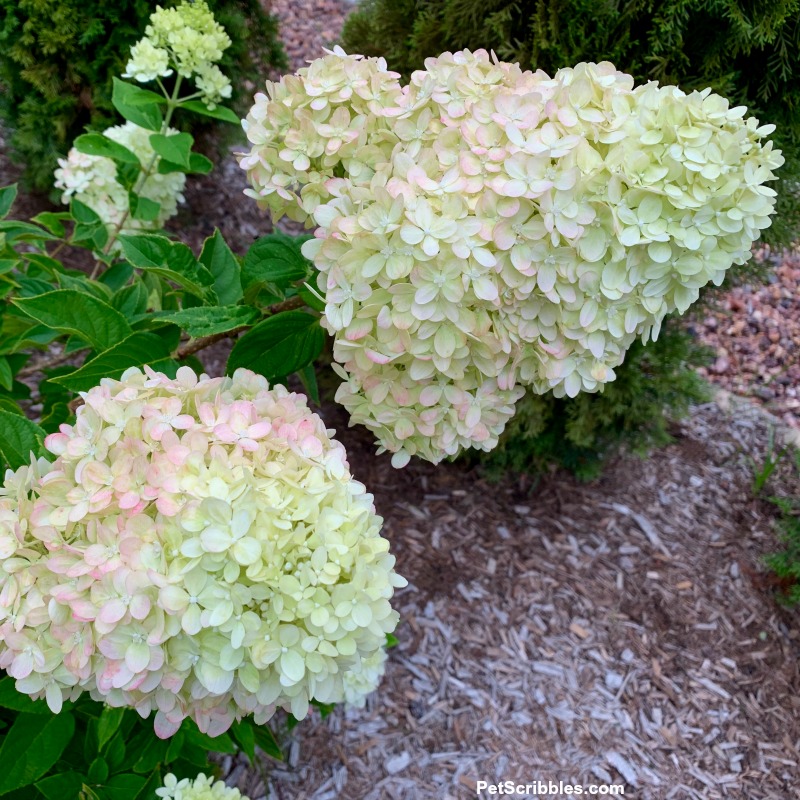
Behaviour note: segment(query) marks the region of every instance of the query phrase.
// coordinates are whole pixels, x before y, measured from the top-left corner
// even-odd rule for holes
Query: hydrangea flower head
[[[776,193],[766,185],[784,159],[766,138],[773,130],[709,90],[689,93],[653,82],[640,86],[609,63],[583,63],[550,76],[496,60],[484,51],[448,53],[427,60],[404,87],[383,60],[349,56],[338,48],[257,95],[244,125],[252,149],[239,159],[252,187],[245,192],[278,216],[284,213],[317,229],[303,249],[319,270],[319,288],[327,293],[323,325],[334,335],[334,357],[343,382],[336,395],[355,421],[369,427],[399,467],[415,454],[436,462],[467,447],[491,450],[525,390],[567,396],[603,390],[635,339],[654,340],[667,313],[686,311],[707,283],[720,284],[731,265],[746,263],[752,243],[770,223]]]
[[[170,773],[165,776],[163,788],[156,789],[156,796],[165,800],[249,800],[237,789],[227,787],[224,782],[220,780],[215,781],[201,772],[196,779],[192,780],[185,778],[179,781],[174,774]]]
[[[149,368],[128,370],[120,380],[107,379],[85,394],[75,424],[47,437],[45,445],[58,458],[10,473],[0,494],[0,666],[15,678],[18,691],[45,698],[53,711],[85,691],[112,706],[133,706],[144,718],[154,711],[157,735],[170,736],[188,716],[205,732],[216,736],[241,717],[252,714],[261,725],[280,707],[303,719],[312,699],[331,704],[353,696],[353,683],[346,684],[347,672],[373,675],[376,656],[399,619],[389,603],[395,588],[406,584],[396,573],[370,493],[349,472],[345,451],[301,397],[244,369],[229,378],[207,378],[181,366],[174,380]],[[368,678],[358,678],[367,691],[374,687]]]
[[[136,155],[144,169],[155,159],[149,174],[138,189],[138,194],[159,204],[158,214],[151,220],[136,219],[129,212],[129,193],[117,178],[117,166],[111,158],[82,153],[75,148],[71,148],[66,159],[58,159],[59,166],[55,171],[55,187],[62,190],[61,201],[68,205],[73,197],[88,206],[99,215],[111,232],[124,218],[123,231],[160,229],[167,220],[176,214],[178,204],[184,201],[183,193],[186,177],[184,173],[159,174],[157,170],[159,159],[150,143],[151,132],[129,121],[124,124],[106,129],[103,135],[127,148]],[[167,134],[178,133],[173,129],[168,129]]]
[[[231,97],[231,83],[216,65],[232,42],[223,27],[217,23],[205,0],[196,0],[192,2],[181,2],[178,6],[165,9],[158,5],[151,16],[143,38],[133,46],[124,77],[132,77],[141,83],[172,75],[172,65],[179,75],[185,78],[194,78],[203,100],[212,110],[220,99]]]

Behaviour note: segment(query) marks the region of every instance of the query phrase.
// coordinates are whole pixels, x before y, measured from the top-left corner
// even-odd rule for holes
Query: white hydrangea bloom
[[[167,77],[173,73],[169,66],[169,52],[164,48],[156,47],[151,40],[144,38],[134,45],[131,49],[131,56],[123,77],[132,77],[141,82],[148,82],[154,80],[158,77]]]
[[[363,675],[355,681],[372,688],[378,671],[376,656],[399,620],[390,603],[395,588],[406,584],[397,573],[370,494],[351,476],[343,447],[299,396],[244,369],[229,378],[209,379],[181,366],[174,381],[147,368],[128,370],[119,381],[106,379],[85,395],[74,426],[64,425],[44,443],[58,459],[8,473],[0,497],[0,667],[15,679],[18,691],[45,698],[53,712],[83,692],[114,707],[131,706],[145,718],[154,711],[156,734],[170,737],[189,716],[206,732],[215,736],[249,713],[263,725],[280,706],[302,720],[312,700],[332,704],[357,695],[359,685],[344,683],[350,669]]]
[[[129,214],[129,198],[127,190],[117,181],[117,165],[109,158],[85,154],[72,147],[66,159],[58,159],[59,166],[55,171],[55,187],[62,190],[61,201],[68,205],[73,197],[88,206],[99,215],[111,232],[124,218],[123,231],[161,228],[167,220],[177,213],[177,205],[185,200],[182,194],[186,179],[185,173],[158,174],[157,169],[160,158],[156,156],[153,168],[147,178],[138,190],[139,195],[159,203],[160,208],[156,218],[148,221],[134,218]],[[144,169],[156,155],[150,143],[151,132],[131,122],[109,128],[103,131],[103,135],[131,150],[138,158]],[[168,129],[167,134],[178,133],[173,129]]]
[[[344,698],[347,705],[357,708],[363,708],[366,703],[366,698],[377,689],[385,672],[385,665],[387,658],[386,650],[378,650],[373,654],[361,660],[360,669],[347,671],[344,676]]]
[[[223,781],[214,779],[202,773],[198,775],[196,779],[192,780],[185,778],[179,781],[174,774],[170,773],[164,777],[164,786],[156,790],[155,794],[163,800],[249,800],[246,796],[242,795],[238,789],[227,787]]]
[[[125,77],[134,77],[137,81],[145,82],[172,74],[171,65],[183,78],[193,78],[204,101],[212,110],[220,100],[231,96],[231,83],[216,65],[232,42],[223,27],[217,23],[205,0],[196,0],[192,2],[182,2],[175,7],[166,9],[158,5],[151,16],[143,39],[133,46]]]
[[[467,51],[430,58],[404,87],[381,59],[364,59],[336,49],[258,95],[244,125],[252,148],[239,158],[253,188],[245,191],[263,207],[316,227],[315,238],[302,248],[320,270],[319,287],[327,293],[323,325],[335,336],[334,355],[343,383],[336,395],[356,421],[371,428],[398,467],[415,454],[436,462],[467,447],[493,448],[524,389],[570,396],[603,389],[635,338],[655,339],[668,312],[685,312],[708,282],[720,284],[727,269],[748,259],[751,244],[770,223],[776,193],[766,185],[784,159],[765,138],[773,130],[708,90],[690,93],[652,82],[640,87],[608,63],[584,63],[549,76]]]

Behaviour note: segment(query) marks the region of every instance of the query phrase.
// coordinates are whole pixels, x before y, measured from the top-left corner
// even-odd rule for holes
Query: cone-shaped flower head
[[[485,51],[449,53],[431,59],[402,86],[383,60],[348,56],[338,48],[259,94],[244,124],[252,149],[239,159],[252,187],[246,191],[264,207],[316,227],[315,238],[302,248],[319,270],[319,288],[327,295],[323,325],[335,336],[334,353],[343,382],[337,395],[355,421],[373,430],[398,467],[415,454],[435,462],[469,447],[492,449],[525,388],[569,396],[603,389],[635,338],[656,339],[665,314],[686,311],[707,283],[719,284],[730,267],[747,261],[751,244],[770,223],[776,193],[766,185],[784,159],[765,138],[773,130],[708,90],[689,93],[653,82],[640,87],[608,63],[583,63],[550,76],[491,59]]]

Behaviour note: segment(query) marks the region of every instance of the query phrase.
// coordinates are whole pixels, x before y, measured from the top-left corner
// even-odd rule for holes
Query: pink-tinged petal
[[[53,433],[44,438],[44,444],[47,450],[57,456],[61,455],[66,452],[67,447],[69,443],[69,437],[64,433]]]
[[[379,364],[385,364],[389,363],[392,359],[392,357],[379,353],[374,350],[367,348],[365,351],[367,358],[374,363]]]
[[[117,503],[121,509],[126,510],[134,508],[139,502],[139,494],[134,491],[128,491],[118,498]]]
[[[196,424],[196,420],[190,415],[184,413],[173,418],[171,422],[172,427],[177,429],[184,430],[191,428]]]
[[[165,450],[165,455],[170,463],[176,466],[180,466],[184,464],[186,460],[191,454],[191,450],[187,447],[180,445],[174,445]]]
[[[159,711],[156,715],[154,725],[155,732],[158,738],[163,739],[169,739],[177,732],[180,727],[182,722],[182,718],[170,720],[163,712]]]
[[[69,603],[73,618],[77,621],[82,622],[90,622],[95,620],[97,616],[97,608],[90,602],[86,600],[76,600]]]
[[[129,612],[134,619],[143,620],[148,616],[151,606],[151,601],[146,595],[138,595],[133,597],[129,606]]]
[[[226,423],[222,423],[214,426],[213,433],[217,438],[224,442],[228,443],[235,442],[240,436],[234,431],[230,425]]]
[[[165,494],[157,497],[156,501],[156,507],[159,512],[169,517],[175,516],[179,510],[179,505],[173,497]]]
[[[263,421],[249,426],[246,431],[247,436],[252,439],[256,439],[261,438],[267,435],[271,432],[272,427],[270,421]]]
[[[321,456],[323,452],[323,444],[317,436],[310,435],[303,438],[300,443],[303,454],[308,457],[313,457],[315,458]]]
[[[106,625],[113,625],[124,617],[128,610],[125,604],[119,598],[114,598],[104,603],[97,616],[97,620]]]

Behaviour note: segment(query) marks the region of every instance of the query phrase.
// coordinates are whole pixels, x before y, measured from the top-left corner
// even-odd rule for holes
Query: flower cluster
[[[344,685],[344,701],[349,707],[361,708],[365,706],[367,697],[377,689],[384,674],[387,657],[386,651],[382,649],[375,651],[373,655],[362,659],[359,669],[346,672],[343,677]]]
[[[15,678],[18,691],[45,698],[53,712],[84,691],[112,706],[133,706],[144,718],[154,710],[157,735],[171,736],[187,716],[213,736],[249,713],[262,725],[280,707],[303,719],[311,701],[339,702],[375,688],[383,646],[399,617],[389,604],[395,588],[406,584],[397,574],[370,495],[350,474],[344,449],[299,396],[244,369],[231,378],[209,379],[181,366],[174,380],[149,369],[129,369],[119,381],[108,379],[84,395],[74,426],[64,425],[44,443],[57,457],[8,474],[0,498],[0,666]],[[360,676],[347,683],[349,670]]]
[[[223,781],[215,781],[211,778],[201,773],[196,779],[192,780],[185,778],[179,781],[174,774],[170,773],[165,776],[164,787],[155,790],[155,795],[163,800],[249,800],[237,789],[227,787]]]
[[[143,169],[154,163],[147,177],[137,188],[138,195],[160,204],[158,214],[151,220],[138,219],[130,214],[129,193],[117,178],[117,166],[111,158],[85,154],[72,147],[66,159],[59,159],[59,167],[55,171],[55,187],[62,190],[62,202],[67,205],[73,197],[88,206],[99,215],[110,231],[123,221],[123,230],[158,229],[176,213],[178,203],[184,200],[182,193],[186,178],[184,173],[159,174],[157,168],[159,160],[150,143],[151,132],[131,122],[106,129],[102,135],[124,146],[138,157]],[[169,128],[167,134],[173,134],[178,132]]]
[[[147,82],[173,74],[172,65],[180,76],[194,79],[205,103],[213,109],[220,100],[231,96],[231,83],[216,64],[222,57],[224,51],[231,43],[229,36],[216,20],[204,0],[183,2],[176,7],[167,9],[157,6],[145,31],[146,36],[133,46],[124,77],[131,77],[140,82]]]
[[[327,293],[323,325],[335,336],[334,357],[343,382],[337,395],[354,420],[371,428],[398,467],[415,454],[436,462],[466,447],[492,449],[525,388],[564,397],[603,389],[635,338],[655,339],[666,314],[686,311],[706,283],[720,284],[727,269],[748,259],[750,245],[770,222],[775,192],[764,185],[784,161],[771,142],[761,141],[773,130],[708,90],[689,94],[654,82],[634,88],[633,79],[607,63],[583,63],[550,76],[491,59],[485,51],[449,53],[428,60],[404,87],[382,60],[348,56],[338,48],[258,95],[244,126],[253,148],[239,159],[253,188],[246,191],[264,207],[317,227],[316,238],[303,247],[320,271],[319,287]]]

